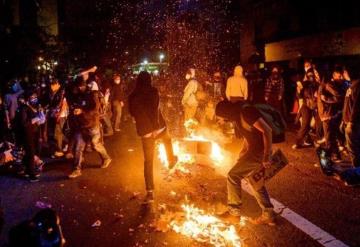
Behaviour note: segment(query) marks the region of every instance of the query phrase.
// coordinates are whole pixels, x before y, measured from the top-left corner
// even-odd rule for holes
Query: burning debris
[[[211,166],[219,167],[224,166],[224,163],[228,163],[230,157],[226,157],[225,152],[216,141],[220,139],[224,139],[224,137],[216,131],[200,128],[199,124],[196,120],[190,119],[184,123],[187,135],[184,139],[173,140],[173,146],[174,154],[178,157],[178,161],[174,168],[170,171],[171,173],[178,172],[185,174],[189,174],[190,172],[188,165],[199,164],[207,164]],[[164,144],[157,143],[158,157],[164,167],[168,169],[169,165]]]
[[[213,245],[217,247],[226,246],[232,246],[236,247],[241,246],[241,240],[237,233],[234,225],[227,224],[211,214],[207,214],[204,210],[198,208],[193,205],[187,204],[182,204],[183,214],[179,218],[179,214],[171,221],[169,225],[171,229],[176,232],[191,238],[199,242],[204,243],[208,243]]]

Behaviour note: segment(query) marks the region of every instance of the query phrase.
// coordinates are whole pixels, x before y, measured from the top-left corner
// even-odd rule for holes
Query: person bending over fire
[[[237,162],[228,173],[227,180],[227,190],[228,194],[227,198],[228,202],[228,210],[222,217],[240,217],[241,215],[242,198],[241,193],[241,180],[250,175],[253,171],[259,169],[262,165],[266,168],[270,167],[271,163],[272,147],[272,130],[262,117],[260,113],[255,107],[250,105],[243,108],[241,104],[234,104],[228,101],[222,101],[217,104],[216,109],[216,114],[219,124],[222,124],[225,119],[234,122],[237,129],[236,134],[244,137],[246,145],[244,147],[241,151],[240,156]],[[254,189],[254,196],[259,205],[262,209],[262,215],[255,219],[249,219],[254,224],[275,225],[275,214],[273,210],[273,206],[266,188],[263,186],[257,190]],[[252,127],[250,131],[243,125],[246,124]]]

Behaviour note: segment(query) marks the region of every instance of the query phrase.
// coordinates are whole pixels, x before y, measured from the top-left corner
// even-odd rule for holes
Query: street
[[[153,216],[141,204],[144,193],[143,169],[141,144],[132,125],[128,126],[124,131],[106,140],[106,146],[114,161],[108,169],[98,169],[100,161],[96,153],[86,154],[86,165],[82,176],[70,181],[66,176],[71,170],[71,166],[63,162],[48,164],[39,183],[32,184],[27,181],[5,175],[0,179],[1,193],[1,202],[5,215],[5,224],[0,240],[2,246],[6,246],[8,232],[10,227],[33,216],[39,209],[36,205],[42,202],[59,212],[64,235],[69,246],[208,246],[176,233],[171,230],[160,232],[153,228]],[[317,159],[313,149],[292,151],[290,147],[293,134],[289,133],[286,143],[279,145],[291,162],[268,183],[268,190],[272,197],[348,246],[360,246],[359,228],[360,218],[358,211],[360,204],[359,189],[346,187],[341,183],[322,174],[319,167],[315,166]],[[226,202],[226,179],[209,166],[193,165],[188,175],[167,178],[167,172],[156,159],[155,163],[156,193],[155,208],[164,207],[181,210],[179,201],[183,201],[185,197],[193,204],[202,209],[209,210],[215,206]],[[249,223],[240,229],[238,227],[238,233],[245,246],[322,246],[319,242],[304,233],[285,219],[279,216],[277,227],[261,226],[253,226]],[[246,216],[254,217],[261,213],[254,198],[244,193],[244,211]],[[99,227],[91,227],[99,219]]]

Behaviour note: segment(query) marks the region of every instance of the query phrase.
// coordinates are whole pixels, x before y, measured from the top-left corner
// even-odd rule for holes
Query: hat
[[[233,121],[237,121],[241,112],[242,107],[243,103],[241,102],[239,102],[233,103],[227,100],[226,100],[219,102],[216,106],[215,113],[217,116]]]

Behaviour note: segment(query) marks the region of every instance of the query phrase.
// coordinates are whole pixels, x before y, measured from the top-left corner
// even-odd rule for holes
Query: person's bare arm
[[[272,153],[272,130],[270,126],[261,118],[259,118],[252,126],[261,132],[263,136],[264,148],[264,153],[263,164],[266,168],[270,166],[270,160]]]

